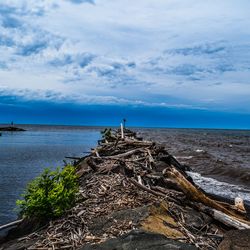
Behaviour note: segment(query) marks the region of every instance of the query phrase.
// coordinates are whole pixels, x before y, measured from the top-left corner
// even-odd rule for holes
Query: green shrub
[[[76,195],[78,191],[78,183],[76,174],[73,166],[65,166],[61,171],[58,169],[55,171],[50,171],[49,169],[45,169],[43,173],[38,177],[28,184],[26,190],[22,196],[24,200],[17,200],[17,204],[20,210],[21,215],[26,217],[47,218],[53,218],[61,216],[66,210],[72,207],[76,199]]]

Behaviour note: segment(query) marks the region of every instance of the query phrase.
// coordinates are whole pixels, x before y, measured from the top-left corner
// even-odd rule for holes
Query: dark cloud
[[[48,47],[48,42],[44,41],[38,41],[36,42],[35,40],[35,42],[22,46],[18,49],[17,54],[20,55],[25,56],[29,56],[33,54],[37,54],[40,53],[40,52]]]
[[[56,103],[45,101],[28,101],[11,96],[1,96],[0,92],[0,113],[1,111],[0,123],[5,123],[13,120],[20,123],[43,124],[70,124],[74,124],[78,125],[82,124],[87,125],[111,126],[112,125],[116,126],[120,122],[122,118],[126,118],[129,126],[155,127],[159,127],[214,128],[249,128],[250,120],[249,115],[230,112],[207,111],[207,110],[173,108],[158,107],[154,107],[139,105],[101,105],[95,104],[75,105],[62,102],[60,103]]]
[[[83,68],[89,65],[93,60],[96,56],[92,54],[88,53],[84,53],[79,55],[76,57],[76,60],[80,67]]]
[[[13,39],[5,35],[1,35],[0,38],[0,46],[2,46],[11,47],[15,45],[15,43]]]
[[[23,25],[22,24],[18,19],[17,19],[13,17],[9,16],[5,16],[2,21],[2,26],[5,28],[17,28]]]
[[[0,12],[2,16],[5,16],[6,15],[15,13],[17,10],[16,8],[8,5],[2,4],[0,4]]]
[[[6,5],[8,4],[0,4],[0,14],[5,17],[11,15],[21,16],[28,15],[38,16],[42,16],[45,14],[45,10],[44,6],[36,6],[36,8],[32,8],[32,10],[29,5],[25,4],[24,3],[21,7]]]
[[[193,75],[197,73],[204,72],[204,68],[203,70],[202,68],[192,64],[182,64],[180,65],[179,65],[170,69],[166,70],[166,73],[172,74],[185,76],[189,76]]]
[[[126,64],[129,68],[135,68],[136,67],[136,63],[134,62],[130,62]]]
[[[56,58],[49,62],[49,64],[54,66],[59,67],[74,64],[75,66],[75,64],[82,68],[84,68],[90,64],[94,59],[96,56],[90,53],[80,53],[78,54],[64,54],[60,57]]]
[[[215,62],[211,65],[205,65],[191,64],[185,63],[187,64],[181,64],[174,66],[168,66],[164,67],[163,65],[154,66],[152,70],[157,73],[164,74],[174,75],[188,77],[187,79],[192,81],[196,81],[201,80],[209,75],[218,74],[222,74],[226,72],[235,71],[236,69],[231,64],[218,61],[219,62]]]
[[[71,2],[73,2],[71,3],[78,4],[87,3],[95,5],[95,0],[66,0]]]
[[[114,74],[115,76],[117,71],[112,67],[102,67],[94,66],[92,67],[87,71],[91,72],[95,72],[99,77],[109,77],[109,78],[114,76]]]
[[[73,60],[72,55],[66,54],[65,53],[62,57],[58,58],[56,58],[50,61],[49,64],[53,66],[59,67],[71,64],[73,63]]]
[[[216,71],[222,73],[231,71],[235,71],[236,70],[234,66],[228,62],[229,63],[225,63],[221,62],[221,63],[216,65],[214,69]]]
[[[223,52],[226,48],[225,46],[221,45],[219,45],[215,43],[216,44],[206,44],[190,47],[183,48],[179,48],[167,50],[163,51],[166,53],[164,54],[169,54],[173,55],[174,54],[178,54],[186,56],[191,55],[201,55],[208,54],[206,55],[216,54],[220,52]]]
[[[20,30],[22,31],[19,35],[14,44],[12,44],[12,47],[14,47],[16,52],[14,53],[17,55],[26,57],[29,56],[39,54],[48,49],[53,50],[56,52],[58,52],[65,41],[65,39],[61,37],[47,32],[40,29],[35,30],[28,28],[24,28]],[[30,34],[31,32],[32,36],[30,38]],[[24,41],[28,40],[28,42]],[[27,36],[28,39],[26,39]]]
[[[133,62],[123,63],[114,61],[113,63],[107,64],[104,66],[94,66],[88,69],[90,73],[91,72],[95,72],[98,76],[103,77],[113,78],[116,77],[121,77],[128,74],[128,69],[135,68],[136,66],[137,65]]]
[[[172,66],[167,64],[163,62],[156,62],[153,58],[153,63],[150,61],[147,62],[147,65],[149,65],[149,69],[152,73],[156,74],[160,74],[175,75],[189,77],[195,77],[196,74],[199,74],[207,71],[207,69],[200,66],[194,65],[196,64],[191,64],[187,63],[174,65]]]

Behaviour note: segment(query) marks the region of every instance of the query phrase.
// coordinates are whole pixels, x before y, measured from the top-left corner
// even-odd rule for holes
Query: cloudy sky
[[[250,0],[213,0],[209,1],[191,0],[59,0],[0,0],[0,122],[8,122],[12,120],[22,123],[50,123],[108,125],[117,124],[125,115],[132,126],[223,127],[250,128],[250,20],[249,16]]]

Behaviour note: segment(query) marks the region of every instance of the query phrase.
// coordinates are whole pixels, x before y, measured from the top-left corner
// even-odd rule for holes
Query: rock
[[[220,244],[218,248],[218,250],[249,250],[250,248],[250,229],[246,229],[244,230],[233,230],[228,232],[224,235],[224,239]]]
[[[0,131],[7,131],[14,132],[23,131],[27,131],[21,128],[9,126],[10,127],[0,127]]]
[[[110,239],[100,244],[92,245],[88,244],[81,248],[81,250],[131,250],[135,249],[140,250],[155,250],[153,249],[160,250],[196,250],[197,248],[192,245],[179,242],[168,238],[163,235],[144,231],[140,230],[134,230],[126,234],[121,236],[117,238]]]
[[[26,218],[17,226],[9,230],[8,234],[7,235],[4,240],[5,241],[7,241],[21,237],[22,237],[31,233],[46,225],[50,221],[46,220],[41,220],[33,218]]]
[[[183,216],[184,216],[185,221],[190,231],[196,230],[195,231],[198,229],[198,230],[202,228],[207,224],[211,224],[213,220],[212,219],[212,218],[203,213],[197,211],[189,207],[185,207],[186,210]]]
[[[92,223],[89,224],[89,230],[92,234],[100,236],[109,230],[109,228],[116,227],[117,227],[125,221],[129,221],[134,225],[136,225],[140,223],[144,218],[148,216],[149,212],[149,207],[147,206],[137,208],[133,209],[129,209],[118,211],[116,211],[110,214],[105,216],[101,216],[94,219],[93,219]]]
[[[185,237],[181,231],[182,230],[179,230],[178,224],[175,220],[168,212],[168,204],[163,202],[159,203],[156,203],[153,205],[149,207],[149,216],[148,216],[140,223],[141,227],[140,228],[148,232],[157,233],[155,234],[160,234],[172,239],[179,238],[185,238]]]
[[[10,241],[2,245],[0,245],[0,249],[7,250],[23,250],[27,249],[34,244],[36,240],[24,240],[19,242],[16,240],[12,240],[14,241]]]

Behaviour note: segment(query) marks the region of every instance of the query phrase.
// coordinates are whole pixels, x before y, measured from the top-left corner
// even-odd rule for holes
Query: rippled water
[[[250,200],[250,131],[225,130],[173,129],[136,129],[142,137],[163,143],[171,154],[172,154],[181,162],[191,166],[193,172],[189,173],[198,184],[207,191],[217,194],[232,197],[241,196],[244,200]],[[0,225],[16,219],[16,214],[13,210],[15,207],[15,200],[19,198],[26,184],[40,173],[46,167],[50,167],[63,166],[63,161],[65,156],[83,156],[90,148],[95,146],[100,136],[100,128],[45,126],[22,126],[29,130],[25,132],[12,133],[4,132],[0,140]]]
[[[8,132],[3,132],[0,138],[0,225],[16,219],[16,214],[13,210],[15,207],[15,202],[20,196],[28,182],[42,172],[44,168],[48,167],[55,168],[58,166],[63,166],[63,161],[65,156],[83,156],[85,152],[89,151],[91,147],[97,146],[95,145],[100,136],[100,128],[59,127],[39,126],[22,126],[29,131],[12,133]]]
[[[148,139],[153,139],[164,144],[170,153],[174,155],[180,162],[190,166],[194,172],[189,174],[192,176],[196,183],[209,192],[234,198],[239,196],[246,200],[250,201],[250,130],[217,130],[195,129],[145,129],[140,131],[141,136]]]

